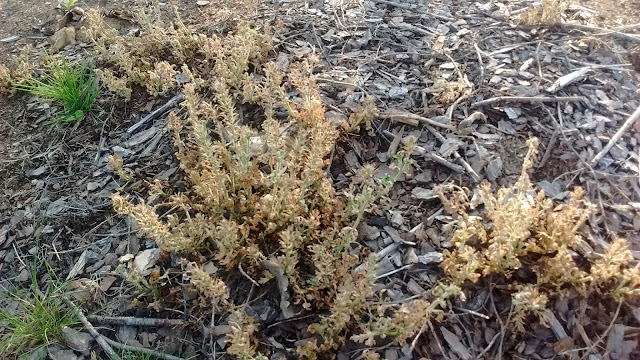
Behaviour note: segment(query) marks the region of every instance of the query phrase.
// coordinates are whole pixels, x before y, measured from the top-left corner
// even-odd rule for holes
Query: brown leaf
[[[556,354],[558,354],[571,349],[573,348],[574,340],[570,337],[567,336],[557,341],[553,344],[553,349]]]

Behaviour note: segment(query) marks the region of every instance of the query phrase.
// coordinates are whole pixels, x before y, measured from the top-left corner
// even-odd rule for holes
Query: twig
[[[101,324],[121,325],[138,326],[151,326],[155,327],[160,326],[181,326],[185,325],[185,321],[178,319],[148,318],[128,317],[119,317],[103,316],[91,315],[87,317],[90,322]]]
[[[477,43],[474,42],[473,44],[477,54],[478,60],[478,62],[480,66],[480,76],[479,87],[482,87],[484,84],[485,72],[484,65],[482,57],[482,52],[479,48],[477,44]]]
[[[449,122],[451,122],[453,118],[453,114],[456,108],[461,101],[465,100],[470,96],[468,95],[462,95],[451,105],[447,111],[446,115]]]
[[[396,111],[391,112],[385,112],[380,114],[379,117],[383,118],[392,119],[407,119],[416,120],[428,124],[432,126],[443,128],[451,131],[455,131],[455,129],[452,125],[446,124],[441,123],[428,118],[423,117],[415,114],[404,112]]]
[[[408,269],[412,267],[415,264],[409,264],[404,266],[393,270],[383,274],[376,276],[376,280],[387,277],[394,274]]]
[[[460,163],[469,174],[475,182],[479,182],[481,179],[479,175],[475,171],[465,159],[461,156],[457,150],[453,154],[455,159]],[[432,127],[427,125],[426,128],[443,144],[446,140],[442,134],[441,134]]]
[[[605,156],[615,144],[622,136],[640,117],[640,105],[631,116],[624,122],[622,126],[614,135],[604,148],[591,160],[590,165],[593,166],[597,164],[601,159],[601,158]]]
[[[411,343],[409,354],[413,354],[413,352],[417,343],[417,341],[424,331],[427,326],[427,324],[429,320],[427,319],[426,318],[422,326],[419,331],[414,338]]]
[[[476,311],[459,307],[455,307],[455,309],[461,311],[480,317],[484,319],[488,320],[491,318],[487,315],[483,314]]]
[[[617,27],[613,28],[613,30],[620,31],[625,30],[629,30],[633,29],[640,28],[640,23],[638,24],[633,24]]]
[[[399,122],[405,124],[417,127],[420,125],[420,121],[416,119],[411,118],[399,117],[387,117],[389,119],[393,121]],[[384,116],[380,116],[384,118],[386,118]]]
[[[457,165],[435,154],[427,152],[425,148],[418,146],[416,146],[413,154],[416,154],[424,157],[430,160],[438,163],[450,169],[455,172],[462,173],[466,170],[463,166]],[[387,130],[383,130],[383,134],[393,140],[397,139],[400,135],[396,135]],[[404,139],[399,140],[404,144],[408,141]]]
[[[555,147],[555,145],[560,130],[556,129],[553,133],[550,139],[544,154],[537,167],[539,169],[545,166],[549,159],[551,155],[552,151]]]
[[[438,336],[437,335],[434,328],[432,323],[428,321],[427,320],[428,327],[429,327],[438,347],[438,348],[443,356],[445,356],[446,353],[443,348]]]
[[[612,29],[603,28],[590,26],[577,24],[555,23],[551,23],[547,24],[544,24],[544,26],[551,27],[557,27],[561,28],[579,30],[591,32],[603,32],[603,34],[595,34],[598,35],[611,35],[619,39],[637,42],[640,42],[640,36],[632,34],[623,33]]]
[[[579,101],[583,101],[583,98],[578,96],[558,97],[550,97],[538,96],[530,97],[508,96],[500,96],[476,102],[470,105],[471,108],[475,108],[488,105],[492,105],[498,103],[523,102],[560,102]]]
[[[617,308],[615,313],[609,325],[602,335],[598,337],[598,339],[589,347],[585,353],[581,358],[581,360],[582,360],[586,359],[588,355],[592,352],[599,343],[603,341],[614,325],[616,320],[618,317],[621,308],[622,302],[623,301],[620,301]]]
[[[555,27],[560,28],[578,30],[592,32],[605,32],[602,34],[595,34],[598,35],[611,35],[623,40],[628,40],[636,42],[640,42],[640,36],[619,32],[614,29],[610,29],[591,26],[556,22],[549,23],[537,24],[533,25],[517,24],[517,27],[526,29],[537,28],[543,26],[549,28]],[[509,22],[509,19],[506,17],[486,12],[481,13],[499,21]]]
[[[121,343],[115,341],[101,335],[100,334],[100,338],[107,342],[110,345],[121,350],[142,353],[158,358],[168,360],[185,360],[182,358],[170,355],[154,350],[142,347],[128,345]]]
[[[497,338],[501,333],[500,332],[496,332],[492,339],[486,347],[480,352],[476,358],[479,359],[481,359],[483,355],[489,351],[495,342]]]
[[[459,173],[463,173],[465,169],[463,168],[465,167],[455,164],[454,164],[447,160],[435,154],[431,153],[425,153],[424,155],[426,158],[435,162],[450,169],[455,172]]]
[[[116,354],[112,347],[105,340],[97,331],[93,326],[87,319],[80,309],[72,302],[66,297],[63,297],[64,302],[73,310],[80,321],[103,349],[107,355],[111,360],[121,360],[120,356]]]
[[[260,284],[248,275],[242,268],[241,264],[238,264],[238,268],[241,273],[254,285],[258,287],[260,286]]]
[[[399,243],[393,242],[386,247],[377,252],[376,255],[377,260],[379,260],[390,254],[397,249],[400,245]],[[353,271],[358,274],[362,272],[365,268],[365,264],[363,263],[356,267],[357,268]]]
[[[127,134],[132,134],[145,124],[150,121],[159,117],[171,108],[175,107],[178,103],[184,99],[184,95],[180,92],[179,94],[170,99],[169,101],[160,107],[153,111],[148,115],[127,129]]]

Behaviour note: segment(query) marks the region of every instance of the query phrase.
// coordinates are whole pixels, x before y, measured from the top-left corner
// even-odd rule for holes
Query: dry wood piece
[[[480,177],[465,159],[461,156],[457,150],[453,154],[454,158],[459,162],[472,178],[474,182],[478,182],[482,179]],[[445,139],[443,135],[431,126],[427,125],[426,128],[441,142],[439,143],[444,143],[446,139]]]
[[[613,29],[602,28],[598,27],[577,24],[557,23],[552,23],[548,24],[545,24],[545,26],[552,27],[558,27],[562,28],[593,32],[603,32],[597,35],[610,35],[619,39],[629,41],[640,42],[640,35],[630,34],[620,32]]]
[[[509,96],[503,96],[499,97],[496,97],[476,102],[471,104],[471,108],[475,108],[488,105],[492,105],[498,103],[526,102],[560,102],[579,101],[583,101],[582,97],[575,96],[559,97],[546,97],[540,96],[531,97]]]
[[[117,354],[105,339],[106,338],[102,337],[88,320],[79,308],[72,302],[68,298],[64,297],[64,302],[73,310],[80,321],[86,328],[89,332],[95,339],[105,352],[111,360],[121,360],[120,356]]]
[[[455,172],[462,173],[465,171],[465,168],[462,166],[454,164],[451,162],[438,155],[427,152],[424,148],[417,146],[416,147],[413,153],[423,156],[428,159],[438,163],[450,169]],[[383,133],[394,141],[396,140],[398,136],[384,129]],[[401,140],[403,143],[406,142]]]
[[[463,166],[458,165],[454,164],[438,155],[430,153],[425,153],[424,156],[430,160],[431,160],[450,169],[455,172],[459,173],[463,173],[465,171],[464,170]]]
[[[160,107],[153,111],[148,115],[127,129],[127,133],[132,134],[145,124],[150,121],[155,119],[159,117],[170,109],[176,106],[180,102],[184,99],[184,95],[181,93],[172,98],[166,103]]]
[[[578,30],[592,32],[599,32],[603,33],[595,35],[610,35],[619,39],[637,42],[640,42],[640,35],[623,33],[616,30],[622,30],[631,29],[638,25],[631,25],[627,27],[610,29],[585,25],[554,22],[549,23],[544,23],[532,25],[520,24],[516,25],[520,28],[529,29],[544,26],[548,28],[560,28]],[[510,20],[506,17],[486,12],[482,13],[496,20],[507,22]]]
[[[88,320],[94,323],[101,324],[123,325],[134,326],[181,326],[185,325],[185,321],[178,319],[147,318],[129,317],[117,317],[103,316],[89,315]]]
[[[614,135],[604,148],[591,160],[590,165],[593,166],[599,162],[601,158],[605,156],[616,143],[622,136],[640,117],[640,107],[638,107],[632,115],[624,122],[622,126]]]
[[[545,89],[548,93],[555,93],[569,85],[577,81],[581,80],[591,71],[591,67],[584,67],[572,72],[557,79],[552,85]]]
[[[128,345],[120,343],[100,335],[100,338],[107,343],[112,346],[122,350],[134,352],[147,354],[160,359],[171,360],[185,360],[182,358],[162,353],[158,351],[141,347],[133,346]]]
[[[397,111],[390,111],[379,114],[379,118],[384,118],[401,121],[397,119],[418,121],[433,126],[443,128],[448,130],[455,131],[454,127],[448,124],[444,124],[415,114],[405,112]]]

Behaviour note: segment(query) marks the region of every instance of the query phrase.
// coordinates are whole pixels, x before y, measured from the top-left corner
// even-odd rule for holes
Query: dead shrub
[[[184,30],[166,34],[168,39],[143,35],[140,39],[117,40],[107,48],[106,61],[118,61],[120,74],[145,85],[154,96],[177,85],[170,80],[178,67],[185,69],[191,82],[183,85],[185,117],[172,113],[168,122],[174,138],[175,154],[190,185],[187,191],[170,195],[159,185],[153,185],[147,203],[121,193],[112,197],[116,211],[133,217],[142,233],[153,239],[164,253],[181,256],[184,275],[202,295],[192,303],[193,309],[226,314],[230,328],[228,353],[245,358],[257,357],[260,351],[254,322],[234,300],[242,296],[236,288],[228,287],[220,277],[204,272],[202,265],[211,260],[233,274],[239,268],[265,285],[276,283],[281,292],[280,305],[284,315],[328,313],[308,328],[308,341],[299,348],[299,355],[313,358],[342,344],[351,324],[363,311],[375,278],[375,260],[356,248],[357,228],[363,217],[394,184],[395,178],[378,179],[372,166],[363,167],[354,183],[341,194],[337,194],[325,173],[329,155],[339,134],[334,124],[325,117],[310,63],[294,64],[287,75],[278,71],[275,63],[265,62],[267,52],[272,48],[265,35],[242,25],[237,31],[222,38],[191,34]],[[135,47],[140,42],[161,42],[179,60],[199,59],[200,63],[192,67],[169,63],[156,53],[143,56]],[[238,106],[257,106],[263,110],[264,119],[257,127],[239,117]],[[413,141],[397,154],[394,165],[400,175],[409,167]],[[158,213],[167,206],[177,209],[161,220]],[[277,109],[284,109],[288,115],[284,121],[274,118]],[[147,71],[162,72],[149,80],[138,65]],[[114,169],[122,175],[122,162],[113,158]],[[361,122],[365,121],[375,109],[369,104]],[[114,57],[112,46],[120,47],[119,60]],[[366,265],[360,274],[354,268],[363,261]],[[205,83],[203,76],[214,81]]]

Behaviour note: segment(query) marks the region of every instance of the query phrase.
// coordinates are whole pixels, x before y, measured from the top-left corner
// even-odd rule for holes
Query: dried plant
[[[515,290],[512,294],[512,319],[516,329],[523,332],[529,315],[535,315],[542,323],[546,322],[546,307],[549,300],[568,295],[568,289],[574,289],[583,295],[593,292],[619,300],[629,299],[640,294],[640,274],[637,268],[627,267],[631,256],[624,239],[617,239],[600,259],[593,262],[589,271],[582,271],[568,251],[576,249],[581,237],[578,231],[595,207],[584,202],[582,189],[578,187],[574,189],[567,204],[555,207],[542,191],[535,193],[527,172],[532,166],[537,150],[537,139],[530,139],[527,143],[529,148],[520,177],[512,187],[499,189],[494,194],[487,183],[480,186],[480,196],[485,208],[481,216],[473,216],[469,214],[468,190],[449,186],[442,186],[437,189],[447,210],[458,217],[455,222],[456,229],[452,237],[453,250],[444,252],[444,258],[441,265],[445,275],[444,279],[434,290],[434,296],[443,299],[455,297],[465,298],[464,286],[489,276],[502,276]],[[513,276],[517,270],[522,268],[530,268],[536,275],[531,283],[522,283]]]
[[[518,20],[521,24],[532,25],[554,23],[562,21],[562,15],[568,8],[571,2],[566,0],[542,0],[542,7],[533,7],[519,15]]]
[[[266,63],[266,53],[272,49],[267,37],[242,24],[237,31],[221,38],[192,34],[184,29],[170,34],[180,45],[153,35],[148,42],[161,41],[172,55],[199,57],[201,62],[192,66],[175,64],[154,53],[143,58],[155,67],[143,73],[138,65],[144,52],[132,45],[138,40],[116,41],[106,48],[110,52],[121,46],[119,73],[140,84],[151,81],[147,89],[150,94],[159,94],[176,84],[172,80],[179,66],[191,81],[182,86],[184,117],[171,112],[169,119],[177,158],[190,185],[188,191],[170,195],[156,184],[147,202],[135,201],[122,193],[113,197],[114,208],[120,213],[133,216],[141,232],[154,239],[161,250],[191,259],[201,259],[184,270],[193,285],[201,294],[200,304],[208,304],[220,312],[231,312],[228,322],[231,327],[229,353],[240,357],[251,358],[258,356],[256,325],[233,301],[238,295],[221,280],[201,270],[200,262],[212,260],[229,271],[242,267],[249,274],[255,276],[267,270],[266,262],[276,267],[289,282],[282,291],[292,291],[291,302],[299,306],[300,311],[317,314],[328,311],[318,323],[310,325],[308,331],[313,336],[306,345],[299,348],[300,354],[312,358],[318,353],[333,349],[345,341],[352,321],[359,318],[371,293],[375,272],[375,257],[369,257],[362,273],[355,273],[356,266],[365,258],[351,249],[357,238],[356,229],[367,211],[372,210],[378,200],[386,195],[395,181],[394,177],[377,178],[375,167],[365,166],[357,176],[358,181],[338,195],[326,173],[329,155],[340,133],[331,120],[326,119],[310,62],[294,63],[287,74],[278,71],[275,63]],[[396,155],[394,166],[399,177],[410,165],[415,139]],[[237,108],[250,105],[264,110],[264,119],[258,127],[240,117]],[[355,126],[366,121],[377,112],[371,101],[363,107],[364,114],[354,114]],[[277,279],[271,266],[261,282],[267,284]],[[158,214],[167,204],[177,210],[161,219]],[[123,164],[114,157],[112,167],[123,177]],[[275,113],[284,109],[288,115],[285,120],[275,119]],[[154,24],[148,24],[147,32],[155,32]],[[203,76],[214,81],[202,81]],[[152,71],[153,77],[145,78]]]
[[[127,181],[131,181],[133,178],[132,174],[130,170],[124,168],[123,159],[118,154],[114,154],[109,156],[108,161],[109,167],[123,180]]]
[[[175,65],[172,65],[165,61],[162,61],[155,64],[153,70],[147,71],[145,78],[142,83],[145,87],[150,95],[155,96],[163,95],[176,84],[175,76],[177,75],[177,71],[175,71]]]
[[[361,332],[350,339],[374,347],[378,340],[393,336],[400,344],[430,326],[433,320],[442,321],[444,315],[451,307],[452,299],[466,300],[468,294],[472,295],[475,289],[472,285],[487,277],[504,284],[511,297],[510,325],[517,332],[524,332],[531,317],[546,325],[549,320],[549,304],[552,300],[568,296],[570,288],[585,297],[593,294],[618,301],[638,300],[640,295],[640,266],[628,267],[632,257],[624,239],[616,239],[602,256],[591,263],[588,271],[580,267],[569,251],[576,248],[582,238],[578,231],[595,208],[584,201],[582,189],[575,188],[570,199],[566,204],[555,207],[542,191],[536,194],[527,173],[536,157],[537,139],[527,141],[529,148],[520,177],[512,187],[499,189],[494,193],[487,183],[480,186],[480,203],[484,205],[484,210],[471,216],[469,190],[452,185],[442,185],[436,189],[446,210],[455,216],[452,238],[453,250],[444,252],[442,267],[445,276],[432,288],[430,301],[417,299],[397,307],[388,303],[374,307],[368,321],[361,324]],[[516,271],[527,267],[535,276],[528,282],[514,276]]]
[[[11,96],[15,94],[16,90],[16,86],[23,84],[30,79],[33,69],[33,64],[31,63],[30,56],[32,46],[29,45],[22,48],[17,55],[13,55],[8,67],[0,63],[0,94],[3,94]]]

